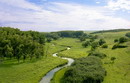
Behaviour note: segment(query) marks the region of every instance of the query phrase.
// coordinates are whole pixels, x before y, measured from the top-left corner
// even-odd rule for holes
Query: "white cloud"
[[[113,10],[120,10],[121,9],[130,10],[130,0],[109,0],[108,5],[107,7]]]
[[[95,2],[98,4],[100,4],[100,2]]]
[[[7,26],[18,27],[23,30],[28,30],[30,29],[38,31],[48,31],[67,30],[95,30],[108,29],[125,28],[129,28],[130,22],[130,21],[126,20],[122,18],[113,17],[113,12],[110,11],[105,8],[98,7],[94,7],[84,6],[77,4],[59,3],[55,2],[51,3],[48,3],[48,5],[42,7],[31,3],[24,0],[19,0],[15,2],[13,2],[9,0],[4,0],[6,1],[0,1],[0,3],[5,4],[7,5],[1,5],[0,8],[0,17],[1,21],[0,22],[3,23],[4,26]],[[28,9],[35,10],[33,11],[28,11]],[[5,7],[6,7],[6,9],[2,9]],[[15,5],[15,9],[14,7]],[[23,4],[20,4],[21,3]],[[21,8],[23,9],[20,9]]]

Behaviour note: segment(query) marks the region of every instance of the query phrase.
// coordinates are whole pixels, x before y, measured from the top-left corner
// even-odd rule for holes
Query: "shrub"
[[[63,78],[63,82],[61,83],[102,83],[103,80],[106,74],[106,72],[104,68],[102,68],[102,64],[100,58],[93,56],[88,56],[88,57],[75,60],[75,61],[72,65],[65,73]]]
[[[94,47],[94,49],[99,46],[99,43],[98,42],[93,42],[91,45],[93,49]]]
[[[79,38],[81,42],[86,40],[86,38],[85,37],[81,37]]]
[[[125,37],[121,37],[120,39],[119,37],[119,43],[123,43],[128,41],[129,40]]]
[[[90,56],[96,56],[103,59],[104,58],[106,57],[106,54],[94,51],[92,52],[91,52],[87,55]]]
[[[108,45],[107,44],[103,44],[102,47],[103,48],[108,48]]]
[[[115,39],[114,42],[118,42],[118,39]]]
[[[52,38],[47,38],[46,42],[47,41],[49,44],[52,40]]]
[[[112,49],[121,48],[126,48],[128,46],[121,45],[117,43],[118,44],[115,44],[112,48]]]
[[[129,32],[124,35],[130,38],[130,32]]]
[[[87,41],[83,43],[82,46],[85,47],[89,46],[91,44],[89,43],[91,42]]]
[[[115,57],[111,57],[111,60],[114,64],[114,62],[116,58]]]
[[[107,42],[103,39],[100,39],[99,41],[99,45],[102,45]]]

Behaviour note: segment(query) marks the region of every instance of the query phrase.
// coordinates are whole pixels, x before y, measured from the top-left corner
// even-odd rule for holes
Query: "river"
[[[71,65],[74,61],[74,59],[65,57],[61,57],[59,58],[68,60],[68,63],[64,65],[53,69],[44,76],[40,82],[41,83],[50,83],[51,80],[56,72],[63,68]],[[56,57],[60,57],[56,55],[59,53],[55,53],[51,56]],[[67,49],[68,50],[70,50],[69,46]]]

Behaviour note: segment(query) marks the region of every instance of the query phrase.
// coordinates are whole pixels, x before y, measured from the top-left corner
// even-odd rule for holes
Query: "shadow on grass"
[[[11,60],[9,59],[4,60],[0,62],[0,68],[5,67],[10,67],[22,64],[25,64],[34,63],[42,59],[42,58],[37,59],[35,58],[31,60],[29,59],[28,59],[24,61],[21,59],[18,63],[18,60],[14,59]]]

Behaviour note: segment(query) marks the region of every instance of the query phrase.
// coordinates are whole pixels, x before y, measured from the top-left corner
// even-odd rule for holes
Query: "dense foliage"
[[[119,43],[123,43],[128,41],[129,40],[125,37],[120,37],[119,39]]]
[[[44,34],[38,33],[40,32],[30,31],[20,31],[19,29],[15,29],[7,27],[0,27],[0,59],[2,60],[6,59],[10,59],[14,58],[18,60],[19,61],[22,57],[24,61],[27,57],[28,58],[32,59],[33,57],[38,58],[44,55],[44,49],[45,39]]]
[[[126,31],[130,31],[130,29],[116,29],[112,30],[106,30],[93,32],[91,34],[99,33],[112,32],[119,32]]]
[[[102,47],[103,48],[108,48],[108,45],[107,44],[103,44]]]
[[[112,49],[121,48],[125,48],[129,46],[119,44],[118,42],[117,44],[113,45]]]
[[[129,32],[124,35],[130,38],[130,32]]]
[[[99,45],[102,45],[107,42],[103,39],[100,39],[99,41]]]
[[[49,42],[53,41],[51,40],[56,40],[60,38],[61,37],[62,38],[66,37],[73,38],[78,38],[82,41],[86,41],[84,40],[90,36],[88,35],[82,31],[60,31],[58,32],[54,32],[46,33],[45,35],[47,39],[46,41]]]
[[[100,59],[98,57],[92,56],[88,56],[88,57],[75,60],[75,61],[72,65],[65,73],[63,78],[63,82],[61,83],[101,83],[103,81],[104,77],[106,74],[106,72],[104,68],[102,68],[102,64]]]
[[[89,53],[88,56],[95,56],[101,58],[105,58],[106,56],[106,54],[95,51],[93,51]]]
[[[91,43],[88,41],[84,41],[86,42],[82,43],[82,46],[85,47],[89,46]]]

